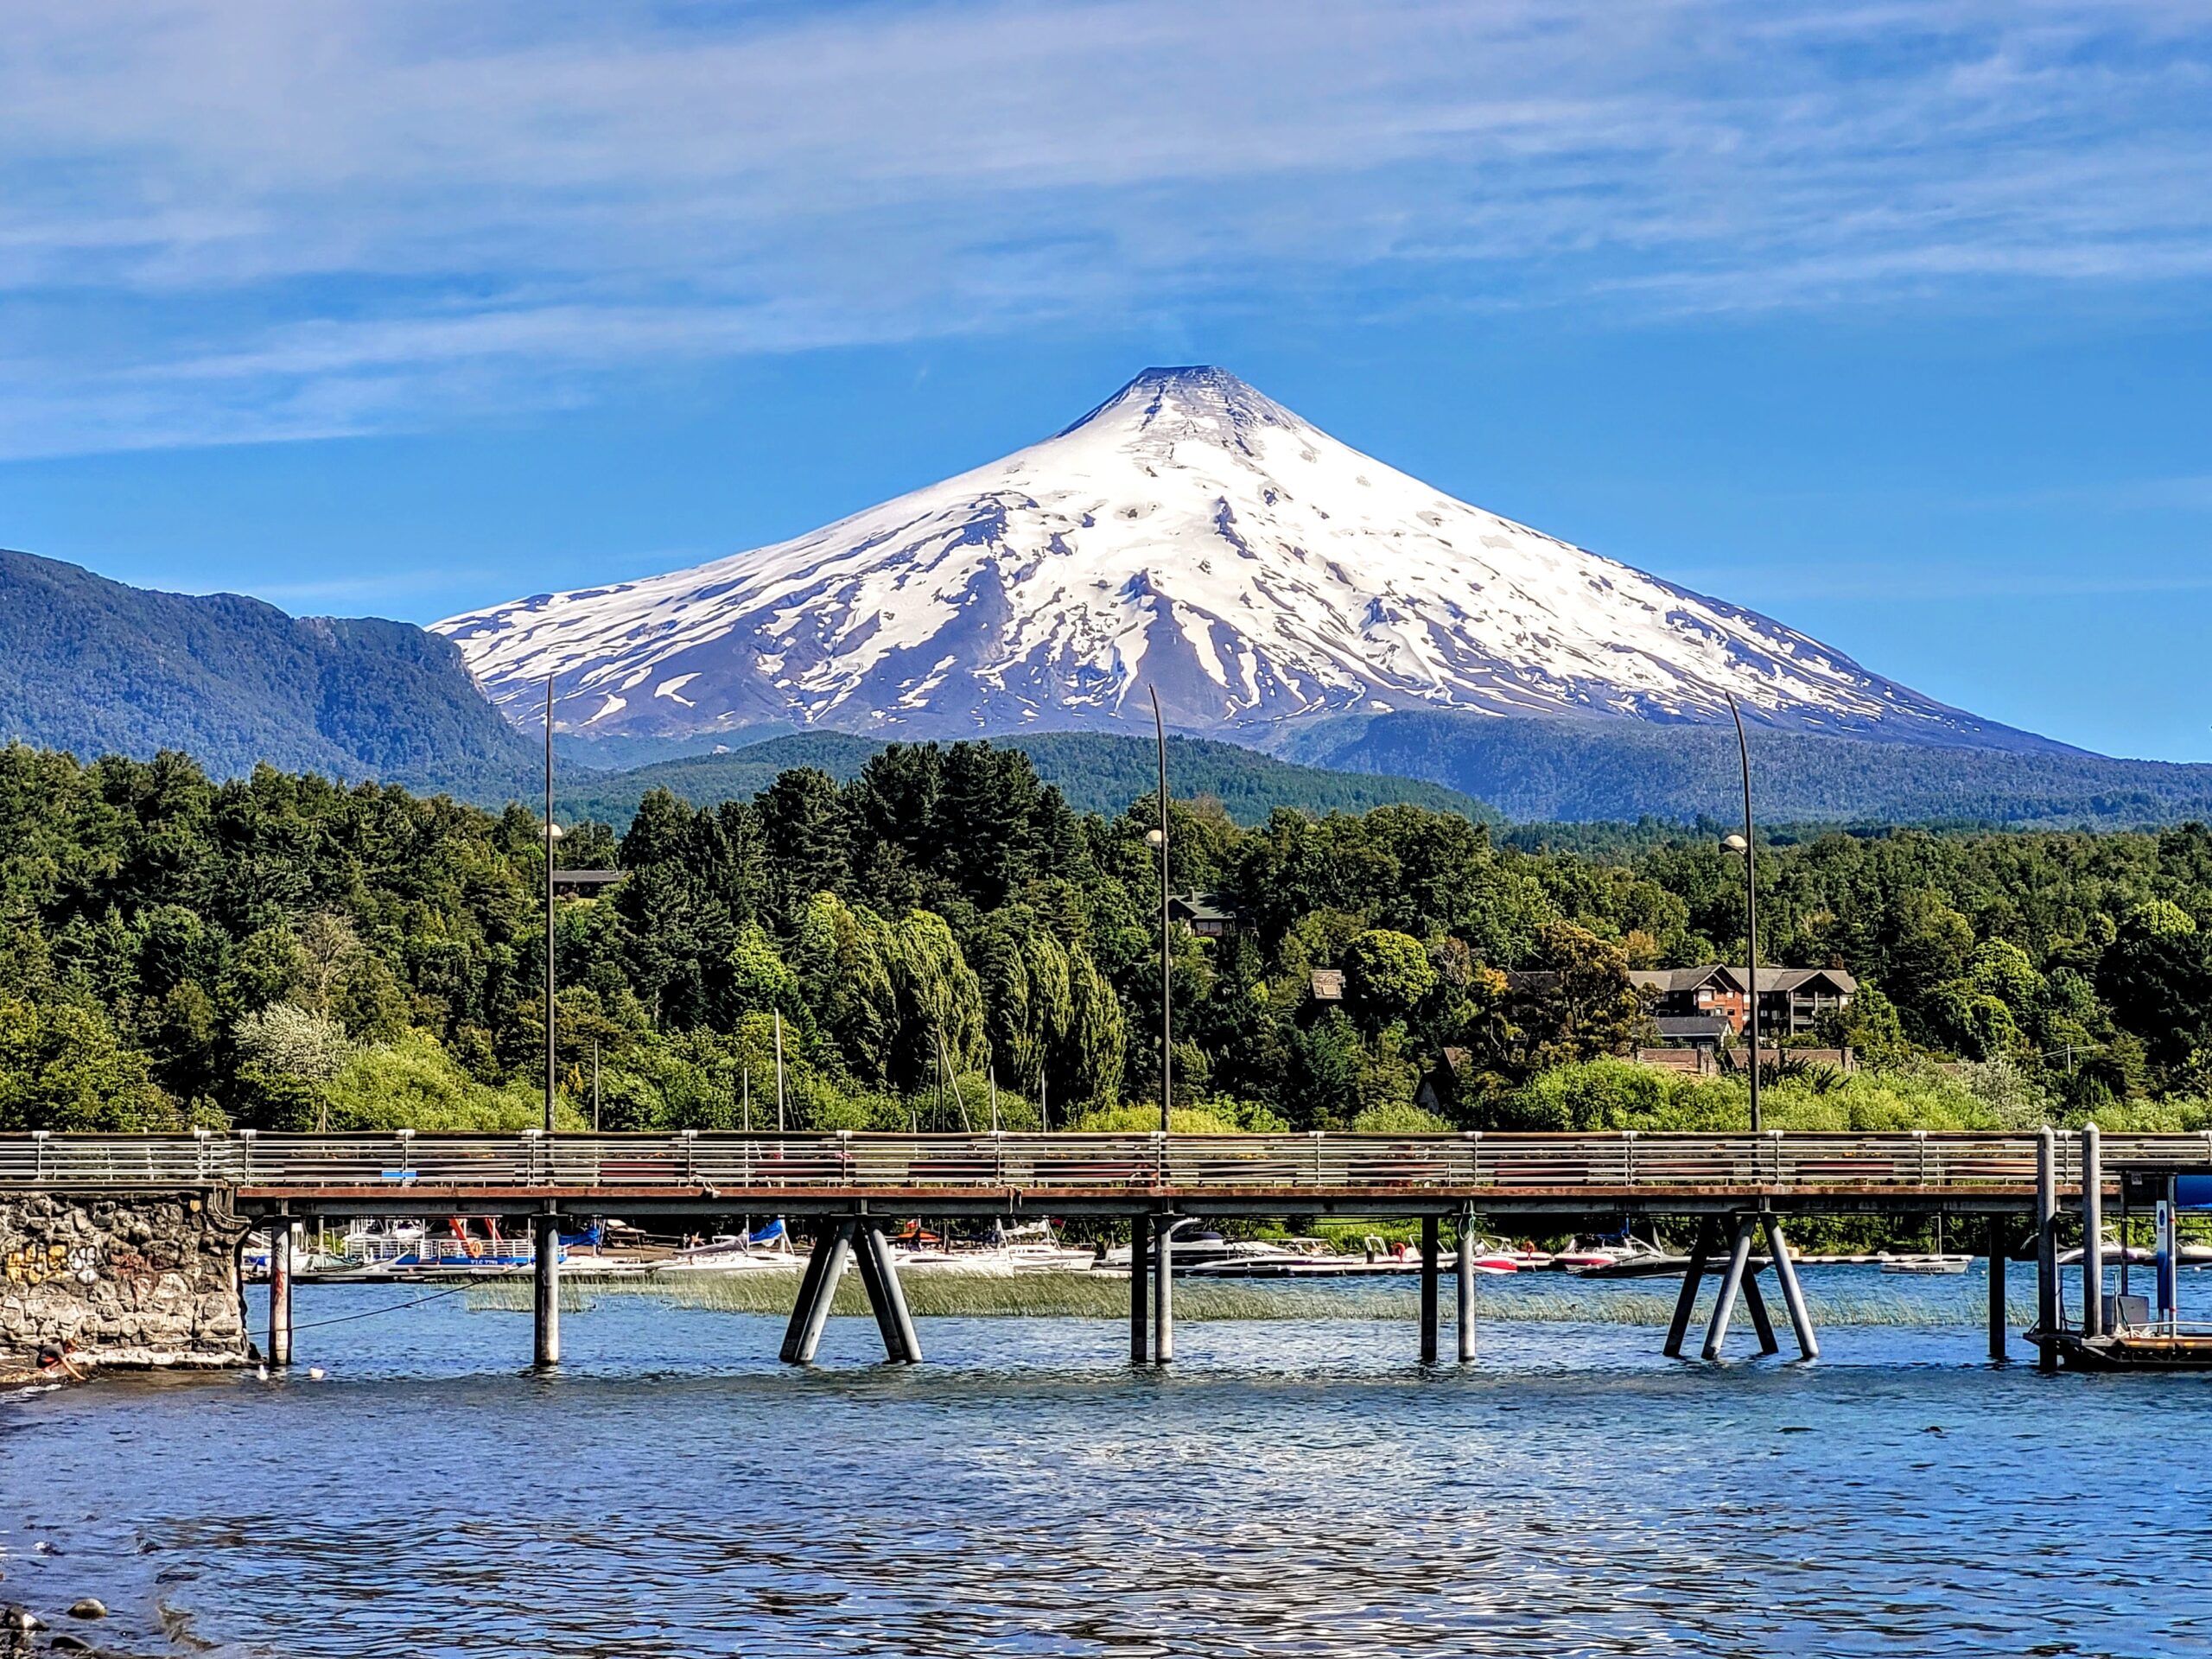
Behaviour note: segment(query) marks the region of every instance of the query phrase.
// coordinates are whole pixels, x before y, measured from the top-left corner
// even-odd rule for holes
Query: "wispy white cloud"
[[[12,8],[0,63],[0,454],[392,429],[469,409],[588,397],[599,378],[632,363],[908,339],[1298,293],[1318,303],[1385,284],[1397,303],[1583,304],[1599,315],[1976,301],[2021,287],[2200,288],[2212,268],[2212,200],[2200,178],[2212,126],[2212,22],[2177,0],[1951,0],[1835,6],[1751,0],[1075,0],[682,8],[376,0],[304,8],[276,0]]]

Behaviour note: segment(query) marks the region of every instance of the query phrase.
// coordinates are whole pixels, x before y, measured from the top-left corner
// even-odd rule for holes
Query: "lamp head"
[[[1165,837],[1162,830],[1155,827],[1147,830],[1146,839],[1148,845],[1156,848],[1163,844]]]
[[[1743,836],[1738,834],[1731,834],[1725,838],[1721,843],[1726,849],[1736,853],[1743,853],[1748,849],[1748,844]]]

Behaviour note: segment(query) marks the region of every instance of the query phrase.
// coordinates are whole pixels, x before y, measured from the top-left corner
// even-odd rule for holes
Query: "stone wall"
[[[241,1313],[236,1246],[243,1230],[221,1192],[176,1191],[111,1195],[0,1192],[0,1357],[24,1357],[45,1344],[72,1342],[95,1363],[111,1367],[228,1366],[248,1362],[249,1344]]]

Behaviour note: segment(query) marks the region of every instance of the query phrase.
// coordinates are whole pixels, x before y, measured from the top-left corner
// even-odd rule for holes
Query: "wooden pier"
[[[351,1216],[492,1216],[526,1220],[539,1237],[536,1358],[558,1363],[558,1301],[550,1240],[563,1219],[604,1216],[679,1220],[753,1214],[812,1224],[817,1238],[782,1352],[793,1363],[810,1361],[843,1263],[855,1254],[890,1358],[911,1363],[921,1353],[880,1230],[892,1218],[1115,1217],[1131,1224],[1130,1352],[1133,1363],[1168,1364],[1173,1355],[1173,1261],[1177,1229],[1201,1217],[1417,1218],[1421,1224],[1420,1356],[1426,1365],[1440,1357],[1441,1224],[1458,1227],[1459,1358],[1472,1358],[1476,1282],[1465,1243],[1478,1221],[1509,1232],[1595,1231],[1657,1218],[1695,1224],[1699,1237],[1665,1344],[1679,1354],[1703,1276],[1718,1265],[1720,1288],[1700,1352],[1719,1357],[1740,1299],[1764,1352],[1779,1351],[1753,1253],[1762,1244],[1802,1358],[1816,1357],[1819,1345],[1795,1271],[1784,1222],[1804,1215],[1981,1218],[1993,1263],[2032,1242],[2038,1261],[2038,1340],[2059,1329],[2056,1219],[2069,1198],[2094,1219],[2105,1193],[2101,1167],[2212,1167],[2212,1135],[2098,1136],[2084,1134],[1885,1134],[1277,1135],[461,1135],[83,1136],[0,1135],[0,1187],[81,1193],[219,1188],[242,1219],[286,1218],[273,1233],[270,1358],[290,1360],[290,1224]],[[1989,1325],[1992,1358],[2005,1357],[2005,1273],[1993,1266]]]

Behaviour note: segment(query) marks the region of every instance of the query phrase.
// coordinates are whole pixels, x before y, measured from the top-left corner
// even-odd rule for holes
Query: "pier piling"
[[[1752,1243],[1753,1219],[1748,1217],[1739,1218],[1702,1350],[1702,1357],[1707,1360],[1718,1359],[1724,1347],[1735,1303],[1744,1284]]]
[[[1789,1247],[1778,1217],[1770,1213],[1764,1217],[1766,1240],[1785,1306],[1802,1359],[1809,1362],[1819,1358],[1819,1344]]]
[[[1178,1217],[1165,1216],[1160,1217],[1155,1238],[1153,1289],[1153,1363],[1161,1367],[1172,1363],[1173,1357],[1173,1314],[1172,1266],[1174,1228],[1180,1223]]]
[[[1464,1212],[1459,1218],[1455,1281],[1457,1358],[1461,1364],[1471,1363],[1475,1359],[1475,1232],[1471,1212]]]
[[[1432,1213],[1421,1218],[1420,1332],[1420,1363],[1424,1366],[1434,1366],[1440,1359],[1440,1274],[1438,1218]]]
[[[2103,1332],[2102,1285],[2103,1281],[2101,1132],[2093,1122],[2082,1131],[2082,1213],[2084,1235],[2082,1260],[2082,1332],[2085,1338],[2099,1337]]]
[[[1770,1356],[1779,1352],[1780,1347],[1758,1280],[1757,1269],[1746,1273],[1743,1281],[1743,1294],[1762,1355]]]
[[[534,1368],[542,1370],[557,1366],[560,1356],[558,1264],[561,1249],[556,1214],[549,1209],[537,1217],[534,1224]]]
[[[1129,1323],[1130,1362],[1133,1366],[1144,1366],[1149,1362],[1149,1306],[1153,1221],[1147,1214],[1140,1214],[1132,1218],[1131,1231]]]
[[[1665,1357],[1679,1358],[1702,1281],[1717,1240],[1716,1230],[1711,1219],[1700,1219],[1662,1351]]]
[[[276,1217],[270,1229],[268,1363],[272,1368],[288,1367],[293,1361],[293,1223],[288,1212]]]
[[[2055,1335],[2059,1323],[2060,1291],[2057,1264],[2056,1225],[2058,1211],[2055,1132],[2046,1124],[2039,1133],[2037,1147],[2036,1239],[2037,1243],[2037,1331],[2044,1339],[2038,1344],[2037,1370],[2054,1373],[2058,1368],[2058,1353],[2050,1338]]]
[[[2003,1363],[2008,1357],[2008,1328],[2006,1274],[2006,1242],[2002,1218],[1993,1215],[1986,1218],[1986,1248],[1988,1264],[1987,1308],[1989,1355],[1993,1362]]]
[[[854,1250],[889,1362],[894,1363],[918,1363],[922,1357],[921,1348],[887,1241],[880,1226],[870,1221],[859,1227]]]
[[[857,1226],[856,1219],[849,1216],[831,1220],[820,1230],[810,1255],[779,1354],[785,1363],[811,1364],[830,1313],[836,1290],[842,1275]]]

